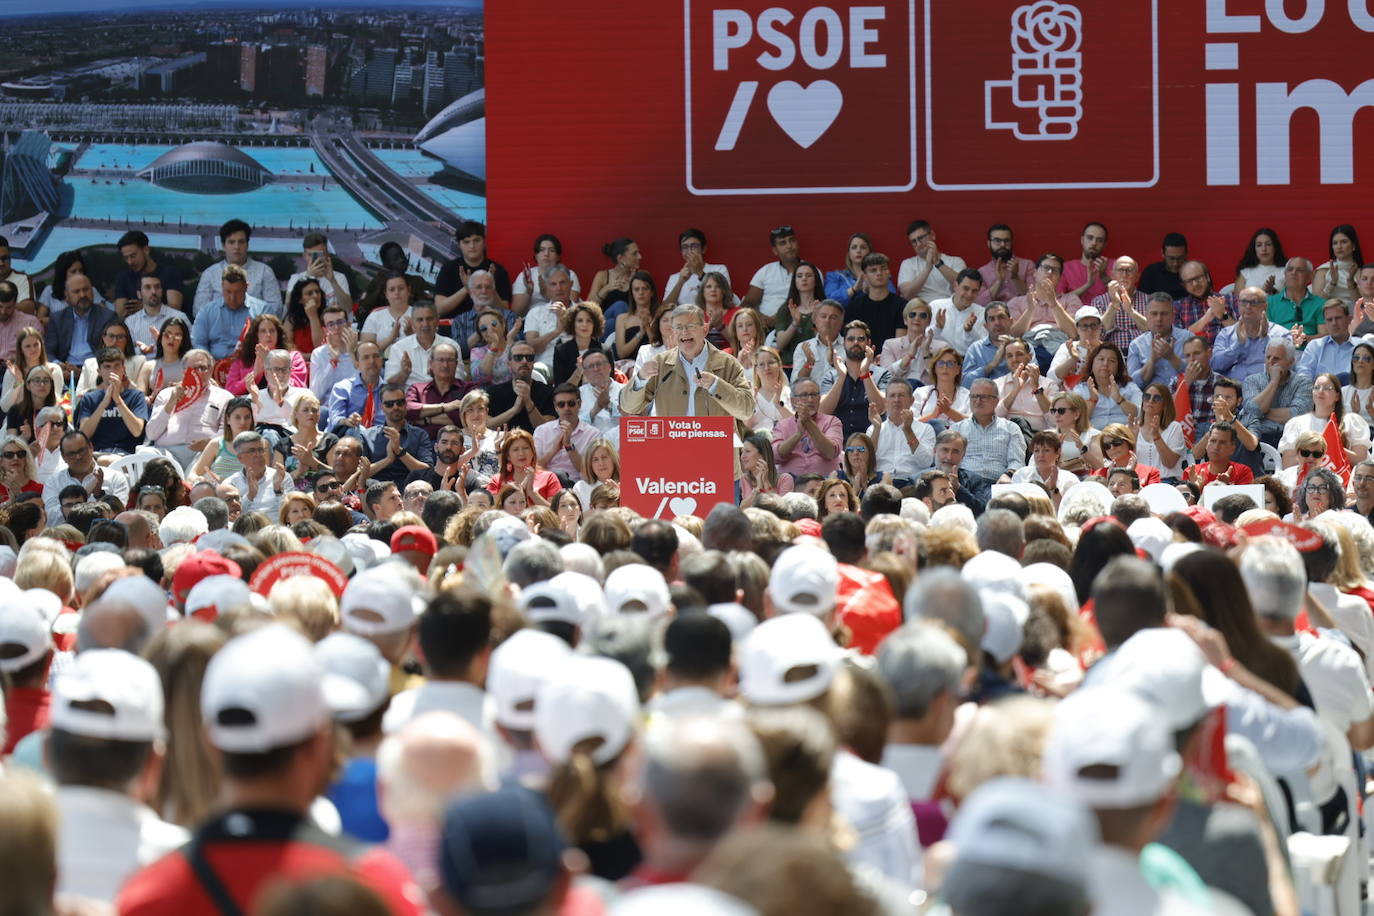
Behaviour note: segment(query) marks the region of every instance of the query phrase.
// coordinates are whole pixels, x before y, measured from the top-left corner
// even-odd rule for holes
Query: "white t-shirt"
[[[1345,734],[1353,724],[1364,721],[1374,714],[1370,682],[1355,650],[1337,638],[1319,637],[1303,632],[1290,637],[1274,637],[1273,641],[1290,653],[1298,665],[1303,682],[1307,685],[1314,701],[1318,717]]]
[[[1016,483],[1032,482],[1049,484],[1052,489],[1057,489],[1062,495],[1080,481],[1077,476],[1063,469],[1056,468],[1057,476],[1053,481],[1042,479],[1035,466],[1031,464],[1018,469],[1012,474],[1012,481]]]
[[[399,319],[394,318],[386,307],[380,307],[369,314],[365,320],[361,333],[362,335],[373,334],[379,344],[391,335],[395,323],[399,320],[401,324],[401,331],[396,340],[402,339],[408,332],[409,320],[409,310]]]
[[[946,298],[952,295],[952,286],[939,269],[931,269],[923,286],[907,299],[921,298],[929,303],[936,298]],[[913,256],[904,260],[900,266],[897,280],[899,289],[914,279],[926,266],[927,260],[920,256]],[[940,258],[956,275],[967,267],[966,262],[957,256],[942,253]]]
[[[984,321],[984,307],[973,303],[966,310],[958,310],[951,298],[947,297],[934,300],[927,300],[931,308],[932,316],[931,327],[938,338],[948,343],[960,353],[965,353],[971,344],[988,336]],[[977,317],[971,330],[965,331],[964,326],[971,314]],[[939,323],[941,313],[945,315],[943,328]]]
[[[722,264],[703,263],[703,274],[689,276],[683,283],[676,300],[680,304],[696,304],[698,289],[703,278],[706,273],[716,272],[721,274],[726,278],[727,287],[731,285],[728,268]],[[679,272],[674,272],[668,276],[658,292],[665,298],[671,292],[679,277]],[[790,285],[790,274],[787,281]]]
[[[531,307],[538,305],[548,305],[549,301],[543,294],[542,285],[538,279],[538,270],[534,271],[534,281],[532,285],[526,281],[526,273],[523,269],[515,274],[512,283],[512,295],[520,295],[529,292]],[[570,269],[568,271],[574,298],[581,299],[581,283],[575,272]]]
[[[759,288],[764,292],[758,309],[764,316],[771,317],[777,314],[780,309],[785,306],[787,295],[791,284],[793,272],[787,269],[778,261],[772,261],[758,269],[750,281],[750,286]]]
[[[1171,465],[1166,465],[1156,444],[1144,435],[1143,431],[1138,433],[1135,450],[1137,463],[1153,466],[1159,469],[1162,478],[1182,478],[1182,458],[1187,449],[1182,425],[1179,421],[1175,421],[1163,430],[1163,438],[1167,447],[1179,455],[1179,459]]]
[[[543,303],[531,305],[525,316],[524,331],[526,335],[532,332],[541,336],[559,328],[560,320],[550,304],[546,299]],[[552,368],[555,347],[563,335],[559,334],[552,337],[544,348],[536,354],[536,361]]]
[[[1263,289],[1268,279],[1273,278],[1277,290],[1282,291],[1284,284],[1285,265],[1270,266],[1262,265],[1256,265],[1241,270],[1240,275],[1243,279],[1243,286],[1233,290],[1237,296],[1243,288],[1251,286]]]
[[[1281,453],[1295,449],[1297,437],[1304,432],[1323,432],[1328,422],[1312,413],[1305,413],[1294,417],[1286,422],[1277,448]],[[1358,414],[1344,413],[1340,426],[1345,435],[1350,449],[1360,444],[1370,445],[1370,425]]]

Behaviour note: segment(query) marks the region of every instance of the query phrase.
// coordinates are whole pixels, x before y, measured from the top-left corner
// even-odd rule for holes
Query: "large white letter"
[[[1374,32],[1374,17],[1368,12],[1368,0],[1348,0],[1348,10],[1352,23],[1360,30],[1366,32]]]
[[[757,59],[760,65],[771,70],[781,70],[791,65],[795,58],[795,47],[790,38],[780,31],[779,26],[784,26],[793,20],[791,11],[779,8],[769,8],[761,13],[758,18],[758,35],[766,43],[777,49],[777,53],[766,52],[759,55]]]
[[[1353,120],[1360,109],[1374,104],[1374,79],[1362,83],[1348,94],[1337,84],[1328,80],[1312,79],[1299,84],[1290,91],[1285,83],[1256,83],[1256,112],[1257,182],[1262,185],[1287,185],[1290,177],[1290,135],[1292,114],[1300,108],[1311,108],[1317,112],[1319,120],[1320,180],[1322,184],[1348,184],[1353,182]]]
[[[833,67],[842,56],[844,44],[843,25],[838,15],[829,7],[817,7],[808,11],[801,21],[799,39],[801,54],[807,65],[816,70],[824,70]],[[826,33],[824,51],[820,51],[817,40],[817,28],[823,25]]]
[[[750,17],[742,10],[717,9],[713,14],[713,69],[719,71],[728,70],[728,59],[729,51],[745,46],[752,37],[752,23]]]
[[[855,69],[862,68],[882,68],[887,66],[887,58],[885,54],[868,52],[867,47],[878,39],[878,29],[867,24],[871,21],[876,22],[885,19],[886,11],[885,7],[869,6],[860,6],[849,9],[849,31],[850,67]]]
[[[1228,14],[1226,10],[1227,0],[1207,0],[1207,11],[1206,28],[1208,33],[1258,33],[1261,28],[1260,16],[1256,15],[1236,15]]]
[[[1240,185],[1239,87],[1237,83],[1206,84],[1206,172],[1208,185]]]
[[[1321,19],[1324,13],[1325,0],[1305,0],[1306,5],[1304,13],[1297,19],[1289,18],[1285,10],[1283,0],[1265,0],[1266,15],[1273,25],[1281,31],[1291,34],[1300,34],[1310,31]]]

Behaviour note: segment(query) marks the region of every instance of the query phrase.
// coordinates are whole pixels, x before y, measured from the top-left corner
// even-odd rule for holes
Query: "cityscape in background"
[[[113,11],[108,8],[6,18],[0,44],[0,231],[11,244],[18,268],[41,273],[62,250],[111,245],[125,229],[142,229],[157,247],[207,258],[218,252],[218,225],[237,216],[254,225],[253,250],[298,254],[305,231],[324,230],[340,257],[356,266],[375,266],[380,245],[395,240],[409,253],[414,270],[431,275],[453,252],[453,229],[461,219],[485,219],[484,33],[481,5],[458,2],[407,7],[243,8],[203,4]]]

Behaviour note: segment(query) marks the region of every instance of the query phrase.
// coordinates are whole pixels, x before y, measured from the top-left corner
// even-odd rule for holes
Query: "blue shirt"
[[[839,302],[843,305],[847,305],[850,299],[849,288],[858,284],[858,278],[848,269],[831,271],[825,273],[823,285],[825,297]],[[888,288],[893,295],[898,294],[898,290],[893,280],[889,279]]]
[[[1352,338],[1347,338],[1344,342],[1338,343],[1328,336],[1309,342],[1294,371],[1314,380],[1321,374],[1328,373],[1336,375],[1343,385],[1348,383],[1350,376],[1351,358],[1356,341]]]
[[[353,414],[363,415],[367,397],[367,387],[360,376],[355,376],[335,384],[329,393],[323,416],[323,428],[341,435],[346,431],[339,428],[340,424]],[[380,426],[385,419],[381,402],[381,389],[385,381],[379,378],[373,389],[372,396],[374,401],[372,426]]]
[[[469,310],[453,318],[450,329],[440,328],[438,333],[450,335],[458,345],[464,358],[470,358],[470,349],[468,340],[476,331],[479,312],[475,310]],[[506,309],[496,309],[504,315],[506,322],[506,327],[508,334],[518,317],[513,311]],[[483,345],[479,339],[479,345]]]
[[[91,314],[89,309],[84,317],[73,311],[74,322],[71,342],[67,362],[76,365],[81,365],[86,359],[94,357],[95,354],[89,343],[89,325]]]
[[[232,310],[227,308],[223,298],[217,298],[199,312],[195,319],[192,334],[193,347],[211,352],[216,361],[231,355],[237,346],[246,324],[251,318],[260,316],[268,305],[264,301],[247,295],[244,307]]]
[[[1128,349],[1127,358],[1127,371],[1130,377],[1142,390],[1155,381],[1171,386],[1180,371],[1168,359],[1161,359],[1155,362],[1152,375],[1148,378],[1143,377],[1142,371],[1150,356],[1155,334],[1145,331],[1132,341]],[[1176,326],[1171,329],[1171,339],[1174,352],[1179,356],[1182,366],[1183,348],[1193,336],[1189,331]]]
[[[339,813],[343,830],[352,837],[367,843],[383,843],[389,838],[389,829],[379,810],[376,791],[377,765],[373,758],[354,758],[347,761],[342,768],[338,780],[327,789],[326,796],[335,806]]]
[[[132,454],[144,439],[144,435],[132,436],[117,406],[112,401],[102,413],[94,435],[90,437],[94,449],[99,452],[116,452],[124,454]],[[87,392],[79,399],[74,415],[76,424],[95,413],[105,395],[105,387],[102,385]],[[134,414],[146,422],[149,417],[149,405],[142,392],[135,388],[125,388],[122,394],[125,403]]]
[[[963,387],[968,388],[973,381],[984,378],[995,380],[1009,374],[1010,370],[1005,358],[988,374],[983,371],[985,366],[990,362],[997,351],[997,345],[985,337],[969,345],[963,359],[964,368],[961,379]]]
[[[402,449],[428,466],[433,466],[436,461],[433,444],[423,429],[407,423],[400,439]],[[386,457],[389,443],[382,426],[374,426],[363,430],[353,430],[348,434],[362,441],[364,457],[375,464]],[[400,483],[409,475],[410,469],[404,462],[398,459],[372,475],[375,480]]]
[[[1211,368],[1220,374],[1242,382],[1251,375],[1265,372],[1264,358],[1271,340],[1286,338],[1289,334],[1283,326],[1269,321],[1265,335],[1249,338],[1242,342],[1238,342],[1239,322],[1221,330],[1217,335],[1211,359]]]

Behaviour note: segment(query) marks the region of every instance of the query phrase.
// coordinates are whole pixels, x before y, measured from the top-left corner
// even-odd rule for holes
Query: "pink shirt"
[[[1043,325],[1057,326],[1053,311],[1047,306],[1035,306],[1030,324],[1031,328]],[[1030,299],[1027,295],[1013,298],[1007,303],[1010,314],[1013,320],[1019,319],[1030,305]],[[1059,293],[1059,300],[1060,304],[1072,319],[1076,310],[1082,306],[1082,302],[1077,296],[1070,293]]]
[[[225,389],[234,394],[247,395],[247,380],[251,373],[253,366],[252,362],[246,365],[240,360],[235,359],[231,365],[224,385]],[[290,349],[291,365],[290,386],[295,387],[307,387],[309,378],[309,367],[304,356],[298,351]]]
[[[995,261],[991,260],[978,269],[983,281],[982,289],[974,301],[977,305],[987,306],[993,300],[992,287],[997,277]],[[1034,263],[1027,259],[1013,256],[1012,261],[1013,268],[1011,276],[1019,279],[1026,290],[1030,288],[1035,267]],[[997,292],[997,301],[1006,301],[1012,298],[1016,290],[1016,286],[1008,282]]]
[[[22,329],[30,327],[42,330],[40,322],[33,316],[16,310],[8,322],[0,323],[0,359],[15,359],[17,338]]]
[[[1061,294],[1077,289],[1088,281],[1088,270],[1081,257],[1065,262],[1058,289]],[[1092,285],[1080,295],[1084,302],[1090,302],[1097,296],[1105,294],[1107,290],[1107,281],[1115,264],[1115,259],[1106,259],[1106,267],[1104,271]]]
[[[779,450],[780,444],[794,435],[799,427],[797,417],[784,418],[774,425],[772,440],[777,468],[780,474],[785,471],[795,477],[802,474],[814,473],[827,477],[839,468],[842,455],[843,431],[841,421],[833,415],[817,414],[815,421],[824,437],[832,443],[836,451],[834,458],[827,460],[817,450],[810,436],[803,436],[785,461]]]

